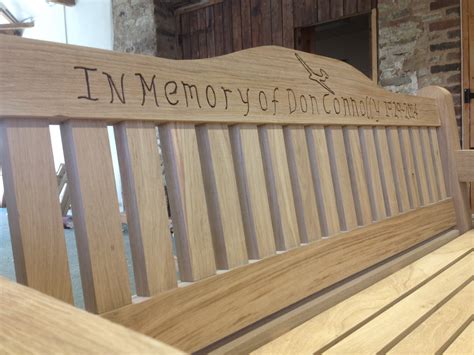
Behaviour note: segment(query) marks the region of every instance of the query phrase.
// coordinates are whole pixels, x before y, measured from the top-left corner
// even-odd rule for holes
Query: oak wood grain
[[[0,277],[0,322],[1,326],[0,339],[0,353],[5,354],[36,354],[67,353],[71,354],[110,353],[118,354],[141,353],[168,354],[183,354],[180,351],[143,335],[107,321],[99,317],[54,299],[29,287],[25,287]]]
[[[398,200],[395,187],[394,173],[392,169],[392,162],[388,145],[387,132],[385,127],[376,127],[374,130],[374,134],[380,171],[386,210],[389,216],[394,216],[399,213]],[[400,169],[402,166],[396,166],[395,169]]]
[[[351,176],[352,187],[354,194],[355,211],[358,218],[358,224],[361,226],[370,224],[372,221],[372,211],[368,186],[368,182],[363,160],[360,138],[358,129],[354,126],[349,126],[344,129],[348,163]]]
[[[195,126],[191,124],[169,123],[159,127],[159,133],[162,149],[168,193],[176,241],[176,248],[180,277],[180,281],[195,281],[215,274],[216,268],[212,238],[200,159]]]
[[[53,43],[9,36],[1,36],[2,62],[0,81],[10,84],[0,88],[1,105],[0,117],[47,117],[52,121],[63,121],[71,118],[114,121],[133,120],[205,122],[299,124],[327,124],[429,126],[439,126],[439,115],[432,99],[391,93],[376,86],[372,81],[349,65],[336,60],[278,47],[254,48],[224,56],[190,62],[135,55]],[[245,48],[250,47],[250,0],[241,1],[242,37]],[[199,32],[192,32],[191,49],[195,57],[199,48]],[[225,1],[223,9],[233,10],[232,3]],[[194,13],[191,19],[197,27],[197,17]],[[284,15],[284,28],[289,20]],[[226,38],[224,45],[233,40]],[[224,23],[230,23],[230,16]]]
[[[321,238],[321,230],[319,214],[317,205],[316,196],[311,173],[311,168],[305,130],[303,126],[287,126],[284,130],[288,161],[295,200],[296,213],[298,221],[301,241],[307,243]]]
[[[27,119],[23,120],[8,119],[1,121],[0,130],[0,154],[5,191],[5,200],[8,207],[8,216],[14,260],[16,280],[21,283],[69,303],[73,303],[71,284],[64,232],[62,226],[62,222],[49,128],[47,120]]]
[[[342,127],[326,127],[326,132],[330,157],[333,180],[334,184],[339,217],[341,222],[341,226],[343,230],[352,230],[358,225],[353,192],[350,178]]]
[[[306,128],[306,133],[313,179],[313,183],[315,187],[317,196],[318,208],[320,212],[320,218],[322,230],[325,236],[333,235],[340,232],[341,228],[334,187],[327,141],[324,127],[318,126]]]
[[[437,187],[439,190],[440,198],[444,200],[447,196],[446,184],[444,176],[443,166],[442,165],[441,156],[438,138],[437,132],[437,128],[429,128],[429,132],[431,144],[432,153],[434,161],[434,164],[437,181]]]
[[[238,188],[248,253],[250,259],[260,259],[275,254],[276,248],[272,224],[271,215],[266,184],[262,156],[259,142],[258,127],[251,125],[239,125],[231,128],[231,141],[232,151],[236,173]]]
[[[412,146],[411,144],[409,131],[407,127],[399,127],[399,133],[400,145],[403,161],[404,172],[407,183],[407,190],[409,194],[411,208],[418,208],[421,204],[421,199],[417,181],[417,177],[414,163]]]
[[[248,258],[246,246],[244,229],[241,211],[234,165],[233,162],[229,131],[227,125],[210,124],[200,126],[197,130],[198,145],[203,169],[204,184],[209,211],[209,217],[213,239],[214,249],[216,257],[216,266],[220,269],[229,269],[248,263]]]
[[[413,353],[435,353],[449,341],[452,336],[456,334],[465,322],[469,320],[474,313],[474,304],[472,301],[474,298],[474,283],[472,282],[461,290],[443,305],[434,313],[392,348],[388,354]]]
[[[300,245],[300,238],[296,214],[294,197],[291,182],[288,161],[282,127],[275,125],[267,125],[259,128],[259,135],[261,147],[268,195],[277,250],[284,251]]]
[[[461,236],[413,262],[401,269],[324,311],[255,350],[253,354],[262,354],[271,353],[280,354],[292,352],[297,353],[314,353],[330,347],[345,335],[349,334],[409,294],[414,290],[445,270],[457,260],[472,250],[474,234],[472,232]],[[440,327],[445,327],[442,322]],[[423,347],[424,342],[419,345]]]
[[[445,271],[423,286],[401,300],[371,321],[359,328],[326,351],[327,354],[342,353],[352,351],[364,353],[386,352],[392,343],[396,343],[404,336],[404,332],[409,330],[413,325],[417,325],[424,321],[434,311],[455,293],[474,277],[468,272],[473,269],[474,254],[470,253]]]
[[[175,264],[173,259],[171,237],[164,186],[157,143],[157,131],[155,125],[151,122],[125,122],[115,126],[115,134],[123,191],[123,199],[127,218],[136,288],[138,296],[150,296],[177,286]]]
[[[452,343],[445,351],[444,354],[450,355],[451,354],[455,355],[456,354],[462,354],[469,353],[474,347],[474,319],[468,325],[456,339]]]
[[[360,127],[359,129],[362,149],[364,160],[364,165],[369,187],[369,194],[372,208],[372,212],[374,220],[380,220],[386,218],[387,214],[383,192],[381,177],[381,172],[377,156],[377,149],[375,145],[374,132],[374,127]]]
[[[392,169],[393,171],[398,203],[400,212],[404,212],[410,209],[410,203],[409,192],[407,184],[406,176],[404,173],[404,168],[402,155],[402,151],[400,145],[400,141],[399,132],[397,128],[391,127],[387,127],[387,136],[390,153],[392,164]]]
[[[456,210],[457,222],[457,226],[460,231],[464,232],[472,228],[472,218],[469,203],[467,186],[464,182],[460,182],[457,171],[456,151],[460,149],[459,135],[455,117],[453,100],[451,94],[445,89],[438,87],[427,87],[419,91],[419,95],[436,99],[441,119],[441,126],[438,130],[438,139],[445,180],[448,187],[449,195],[453,197]]]
[[[96,313],[102,313],[131,303],[131,297],[127,267],[126,263],[117,194],[115,184],[111,153],[107,129],[105,122],[93,121],[79,121],[71,120],[61,125],[61,132],[67,172],[72,201],[72,208],[85,306],[87,310]]]
[[[445,201],[399,215],[395,217],[324,240],[318,241],[260,261],[230,271],[177,290],[167,292],[140,303],[107,313],[106,318],[163,341],[185,351],[195,351],[260,319],[374,264],[398,253],[453,226],[455,222],[452,200]],[[272,283],[264,281],[272,279]],[[299,275],[306,275],[302,279]]]

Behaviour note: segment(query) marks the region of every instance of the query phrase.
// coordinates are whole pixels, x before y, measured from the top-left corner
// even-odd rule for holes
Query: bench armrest
[[[0,277],[0,353],[114,353],[153,353],[159,354],[182,353],[167,345],[121,326],[57,300],[32,289]]]
[[[459,181],[466,182],[474,182],[474,150],[457,150],[456,153],[456,162],[457,170]]]

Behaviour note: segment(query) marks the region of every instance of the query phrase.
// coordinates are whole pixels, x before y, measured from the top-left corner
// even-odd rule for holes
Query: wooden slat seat
[[[61,215],[48,125],[60,123],[84,299],[86,310],[187,352],[217,353],[250,352],[294,327],[293,332],[317,322],[347,304],[354,308],[357,300],[368,306],[333,328],[326,326],[310,350],[347,351],[356,346],[366,352],[397,350],[430,332],[417,326],[435,322],[472,295],[466,278],[471,266],[470,236],[455,237],[471,229],[465,183],[458,176],[459,144],[451,94],[439,87],[424,88],[415,96],[386,92],[346,63],[278,47],[255,48],[210,60],[174,61],[0,36],[1,59],[0,72],[0,161],[5,179],[5,194],[18,282],[67,302],[73,303],[67,253],[61,228]],[[131,253],[127,256],[121,224],[116,183],[121,182]],[[451,336],[470,329],[466,323],[452,322]],[[120,171],[114,173],[114,143]],[[453,241],[420,260],[416,260],[450,241]],[[127,261],[133,265],[133,275],[129,275]],[[463,179],[470,174],[464,163]],[[423,302],[428,300],[431,311],[426,311]]]
[[[444,351],[468,323],[472,321],[474,310],[474,232],[468,232],[429,254],[302,324],[253,352],[253,354],[268,354],[359,353],[438,353]],[[474,350],[466,348],[466,352]]]

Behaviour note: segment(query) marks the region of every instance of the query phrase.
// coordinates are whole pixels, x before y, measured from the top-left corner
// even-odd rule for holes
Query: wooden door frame
[[[464,90],[470,87],[470,66],[469,62],[470,58],[469,53],[469,0],[461,0],[460,9],[461,7],[461,75],[462,78],[461,83],[461,99],[462,103],[461,124],[461,133],[462,149],[470,149],[471,144],[470,133],[470,103],[465,103],[464,98]],[[473,189],[471,188],[471,184],[468,184],[470,199],[471,211],[474,199],[473,193]]]
[[[376,7],[372,8],[370,22],[371,20],[371,29],[370,27],[371,35],[371,58],[372,80],[378,85],[378,67],[379,69],[378,62],[378,11]]]
[[[469,63],[470,59],[469,52],[469,0],[461,0],[461,31],[462,35],[461,52],[461,72],[462,80],[461,84],[462,88],[461,92],[462,96],[462,117],[461,121],[462,127],[462,149],[470,149],[471,142],[470,137],[470,103],[464,103],[464,89],[471,87],[470,86],[470,67]]]

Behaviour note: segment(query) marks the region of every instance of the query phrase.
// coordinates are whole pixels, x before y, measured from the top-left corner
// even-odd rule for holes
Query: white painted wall
[[[44,0],[0,0],[19,21],[31,18],[35,23],[34,27],[23,30],[23,37],[27,38],[57,42],[111,50],[113,49],[113,29],[111,0],[76,0],[76,6],[70,7],[54,4],[49,4]],[[59,164],[64,162],[59,126],[51,126],[51,134],[55,164],[57,169]],[[117,184],[117,190],[121,192],[120,180],[118,174],[118,164],[116,153],[115,141],[111,139],[111,147]],[[113,130],[109,127],[109,137],[113,138]],[[121,193],[118,193],[120,205],[122,207]]]

